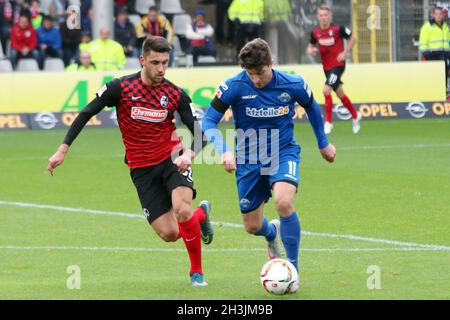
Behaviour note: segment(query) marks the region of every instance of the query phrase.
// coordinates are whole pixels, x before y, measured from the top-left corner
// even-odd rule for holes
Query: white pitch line
[[[25,207],[41,209],[46,209],[58,211],[71,212],[84,213],[96,215],[102,215],[115,216],[131,218],[146,219],[143,215],[134,214],[132,213],[116,212],[97,210],[78,208],[66,207],[50,205],[44,205],[27,203],[17,202],[0,201],[0,205],[7,206]]]
[[[0,250],[25,250],[29,251],[38,250],[49,250],[72,251],[112,251],[135,252],[186,252],[186,249],[176,248],[145,248],[123,247],[96,247],[74,246],[27,246],[5,245],[1,245]],[[301,248],[301,251],[306,252],[372,252],[395,251],[450,251],[448,250],[444,250],[432,248],[406,248],[398,247],[396,248]],[[212,249],[206,248],[201,250],[204,252],[236,253],[243,252],[241,253],[256,252],[264,252],[268,249],[258,248],[218,248]]]
[[[377,145],[355,146],[343,146],[341,147],[337,146],[335,147],[339,150],[374,150],[383,149],[412,148],[433,148],[450,147],[450,144],[413,144],[411,145]]]
[[[347,234],[337,234],[302,231],[302,235],[310,236],[314,236],[326,238],[337,238],[375,243],[379,243],[397,246],[414,247],[426,249],[441,250],[445,251],[450,250],[450,246],[446,246],[433,244],[423,244],[411,242],[406,242],[393,240],[383,239]],[[96,215],[103,215],[123,217],[131,218],[146,219],[141,215],[131,213],[96,210],[77,208],[65,207],[50,205],[43,205],[27,203],[17,202],[0,201],[0,205],[7,206],[25,207],[41,209],[46,209],[58,211],[69,212],[84,213]],[[234,228],[243,228],[242,224],[223,222],[214,222],[215,225]]]

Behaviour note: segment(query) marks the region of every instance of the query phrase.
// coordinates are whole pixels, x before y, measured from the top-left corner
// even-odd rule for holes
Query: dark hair
[[[249,69],[261,69],[262,67],[270,65],[272,62],[272,57],[271,50],[267,42],[260,38],[256,38],[245,45],[241,50],[238,57],[238,61],[242,68]]]
[[[49,15],[44,15],[43,18],[43,22],[45,20],[53,22],[53,17]]]
[[[21,11],[19,17],[19,18],[23,17],[27,18],[27,19],[30,23],[31,18],[29,13],[25,11]]]
[[[154,6],[150,6],[149,9],[149,11],[154,11],[159,12],[159,11],[158,7],[153,5]]]
[[[117,16],[122,15],[128,15],[128,11],[124,8],[122,8],[117,12]]]
[[[142,55],[145,56],[151,52],[149,51],[153,51],[161,53],[170,52],[171,48],[169,42],[165,38],[158,36],[149,36],[144,42],[142,48]]]
[[[443,7],[439,6],[435,6],[435,8],[434,6],[432,10],[433,14],[436,10],[440,10],[443,11],[444,10]]]

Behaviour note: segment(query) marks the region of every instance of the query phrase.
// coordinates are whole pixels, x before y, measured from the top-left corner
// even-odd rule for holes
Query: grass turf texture
[[[188,258],[182,242],[167,244],[157,237],[144,219],[102,215],[0,204],[0,299],[448,299],[450,295],[450,250],[418,250],[412,247],[306,234],[302,236],[300,258],[300,291],[297,295],[278,297],[266,294],[259,283],[259,272],[266,260],[265,239],[246,234],[243,228],[215,225],[214,243],[204,249],[204,270],[209,286],[204,288],[191,288],[188,276]],[[296,201],[303,231],[337,234],[347,234],[423,244],[450,246],[450,119],[430,120],[364,121],[359,136],[352,135],[350,122],[337,122],[329,140],[338,148],[336,162],[330,165],[320,157],[311,128],[307,123],[295,124],[295,136],[302,147],[301,184]],[[53,178],[46,171],[47,161],[65,135],[66,130],[44,131],[0,132],[0,201],[18,202],[141,214],[138,198],[123,162],[123,149],[119,129],[85,129],[72,147],[63,166],[58,168]],[[234,176],[228,174],[218,165],[194,165],[194,179],[199,195],[194,204],[208,198],[213,204],[212,220],[222,222],[241,223]],[[66,285],[68,265],[78,265],[81,270],[81,290],[68,290]],[[375,264],[381,269],[381,290],[367,289],[367,267]],[[7,249],[3,246],[32,247],[58,247],[53,249]],[[272,201],[265,209],[269,219],[276,217]],[[59,247],[98,247],[103,250],[64,249]],[[153,247],[168,251],[150,251]],[[366,251],[370,248],[382,248],[377,251]],[[116,247],[133,249],[106,249]]]

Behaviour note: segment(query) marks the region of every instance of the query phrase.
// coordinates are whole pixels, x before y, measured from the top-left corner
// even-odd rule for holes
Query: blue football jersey
[[[216,95],[221,101],[232,108],[236,131],[236,150],[238,158],[244,156],[246,161],[260,161],[265,154],[270,156],[275,143],[278,143],[278,148],[280,152],[288,149],[301,151],[295,140],[293,129],[294,125],[295,106],[296,102],[305,107],[309,106],[313,100],[311,89],[302,77],[281,72],[273,69],[273,78],[269,84],[262,88],[256,88],[245,70],[243,71],[220,85]],[[267,146],[268,150],[260,150]]]

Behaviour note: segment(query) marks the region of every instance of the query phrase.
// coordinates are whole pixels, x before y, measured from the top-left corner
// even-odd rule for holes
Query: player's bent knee
[[[171,230],[169,231],[160,231],[158,235],[166,242],[174,242],[178,240],[179,236],[179,231],[177,230]]]
[[[186,204],[182,205],[181,205],[176,208],[174,206],[174,210],[175,214],[176,215],[178,220],[182,220],[184,221],[189,219],[192,214],[192,209],[190,205]]]
[[[332,90],[332,89],[331,87],[327,87],[323,89],[323,95],[327,96],[331,94]]]
[[[280,197],[275,199],[275,206],[278,213],[282,216],[286,216],[293,212],[294,208],[293,204],[291,199],[287,197]]]

